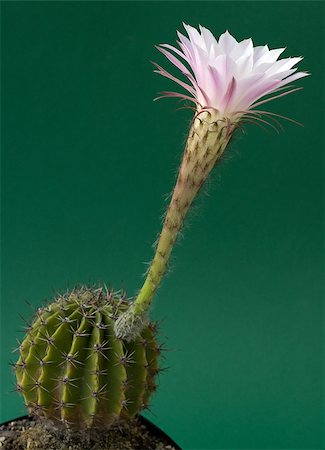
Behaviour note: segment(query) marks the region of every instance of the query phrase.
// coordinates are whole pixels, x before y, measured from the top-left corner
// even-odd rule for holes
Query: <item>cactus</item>
[[[31,414],[36,414],[60,421],[72,428],[109,426],[118,418],[131,418],[147,407],[150,396],[156,388],[156,376],[158,372],[158,358],[161,348],[156,344],[156,326],[148,323],[138,338],[132,342],[125,342],[115,336],[114,325],[116,318],[129,307],[129,302],[119,293],[115,293],[102,288],[80,288],[59,297],[52,303],[38,310],[35,318],[19,348],[20,356],[15,366],[17,388],[21,393]]]
[[[252,109],[259,105],[297,90],[297,88],[258,102],[260,98],[283,89],[286,84],[309,74],[303,71],[288,77],[289,69],[297,62],[297,58],[280,63],[276,60],[283,49],[269,51],[267,46],[254,48],[252,41],[239,43],[226,31],[217,42],[208,29],[200,28],[200,33],[192,27],[184,25],[190,39],[179,34],[181,51],[167,44],[161,44],[158,48],[191,82],[191,86],[179,80],[157,64],[158,73],[177,82],[190,93],[191,97],[175,92],[165,92],[163,97],[178,97],[195,102],[195,111],[176,183],[157,244],[155,253],[143,285],[132,303],[126,301],[122,295],[99,288],[80,288],[59,297],[50,305],[38,310],[36,317],[20,347],[20,357],[15,366],[17,381],[17,389],[21,392],[30,411],[64,423],[69,427],[78,429],[110,426],[117,418],[132,418],[148,405],[149,398],[156,387],[155,379],[158,372],[158,358],[161,348],[157,345],[155,327],[149,323],[147,316],[152,300],[167,270],[169,258],[189,209],[213,169],[225,151],[235,132],[243,121],[269,124],[267,120],[261,119],[261,113],[273,117],[277,114]],[[194,74],[189,72],[186,66],[165,48],[173,51],[188,63]],[[264,74],[259,72],[265,64],[269,67]],[[241,54],[244,50],[250,54],[244,58]],[[269,63],[258,63],[266,57]],[[288,70],[278,72],[285,66]]]

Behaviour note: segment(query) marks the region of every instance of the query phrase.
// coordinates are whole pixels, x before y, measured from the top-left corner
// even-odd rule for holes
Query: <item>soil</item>
[[[11,422],[0,426],[0,448],[4,450],[175,450],[175,448],[149,432],[146,426],[137,419],[130,421],[120,422],[112,427],[108,430],[100,430],[72,432],[64,428],[58,428],[49,422],[44,420],[29,418],[24,419]]]

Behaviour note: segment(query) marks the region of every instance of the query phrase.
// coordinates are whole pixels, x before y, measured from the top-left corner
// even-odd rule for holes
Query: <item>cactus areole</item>
[[[114,323],[117,317],[128,308],[129,304],[120,294],[101,289],[80,288],[59,297],[51,304],[38,310],[35,318],[20,346],[20,357],[15,366],[17,381],[17,388],[23,396],[30,413],[42,416],[65,423],[71,428],[96,427],[108,427],[118,418],[132,418],[148,405],[150,396],[156,388],[155,378],[158,372],[158,357],[160,350],[155,338],[155,326],[149,323],[145,327],[138,338],[132,342],[125,342],[114,335]]]

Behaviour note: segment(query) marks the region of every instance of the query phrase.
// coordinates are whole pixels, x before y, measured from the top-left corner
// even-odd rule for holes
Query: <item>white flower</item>
[[[270,98],[259,101],[262,97],[279,92],[290,83],[309,74],[305,72],[297,72],[296,64],[301,61],[302,57],[278,59],[285,48],[274,49],[270,50],[267,45],[254,47],[251,38],[239,42],[227,31],[220,36],[218,41],[209,30],[200,26],[200,34],[194,27],[183,24],[189,38],[178,32],[180,50],[168,44],[162,44],[156,47],[186,76],[190,84],[184,82],[175,77],[158,65],[156,72],[176,82],[189,92],[191,96],[184,95],[176,92],[163,92],[163,97],[179,97],[192,100],[201,108],[213,108],[218,111],[222,117],[233,117],[236,113],[240,115],[265,102],[297,90],[292,89]]]

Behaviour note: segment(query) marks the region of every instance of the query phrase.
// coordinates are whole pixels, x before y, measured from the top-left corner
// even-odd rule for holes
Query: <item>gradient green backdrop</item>
[[[322,216],[322,162],[323,2],[2,2],[2,100],[3,214],[2,245],[3,256],[2,325],[2,421],[24,414],[23,403],[13,389],[13,379],[8,365],[21,322],[18,314],[30,316],[26,300],[37,306],[56,292],[79,283],[104,282],[117,289],[125,288],[130,296],[140,287],[142,276],[152,255],[151,246],[159,230],[166,201],[164,195],[171,191],[192,114],[189,110],[177,111],[177,100],[151,101],[159,91],[175,88],[171,82],[152,73],[151,59],[169,66],[153,44],[175,41],[175,31],[185,22],[204,25],[218,34],[228,28],[239,40],[252,36],[256,44],[268,43],[272,47],[288,46],[285,56],[305,55],[300,67],[313,75],[297,83],[305,89],[268,105],[268,109],[304,122],[304,129],[286,122],[284,134],[268,133],[252,125],[246,127],[247,135],[237,135],[223,163],[218,167],[192,213],[183,238],[175,250],[170,272],[156,298],[151,316],[162,320],[161,339],[170,350],[162,364],[171,368],[160,376],[160,387],[146,416],[170,434],[184,449],[323,449],[323,405]]]

